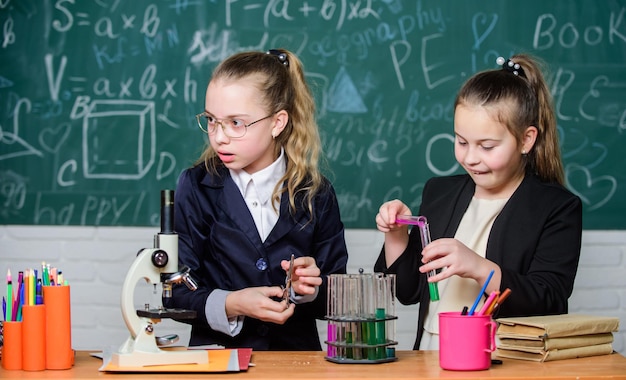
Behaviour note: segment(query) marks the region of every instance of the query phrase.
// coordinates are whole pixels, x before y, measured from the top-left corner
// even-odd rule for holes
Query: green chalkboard
[[[0,224],[53,225],[158,226],[160,189],[174,189],[179,173],[194,162],[205,144],[205,135],[195,126],[194,115],[203,109],[206,84],[216,63],[238,51],[285,47],[300,55],[318,104],[318,115],[328,167],[326,171],[336,186],[345,225],[349,228],[375,228],[374,217],[381,202],[400,197],[414,208],[419,204],[422,186],[429,177],[462,172],[453,157],[452,133],[453,101],[458,88],[473,72],[496,67],[495,58],[521,52],[536,54],[550,65],[548,77],[555,99],[568,187],[583,199],[585,229],[626,229],[626,92],[626,3],[622,0],[492,1],[308,0],[210,1],[200,0],[128,1],[112,0],[2,0],[0,10]]]

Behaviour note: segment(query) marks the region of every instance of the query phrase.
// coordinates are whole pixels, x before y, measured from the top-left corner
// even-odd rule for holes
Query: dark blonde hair
[[[564,184],[564,173],[559,146],[556,117],[550,92],[541,70],[542,65],[538,59],[525,54],[511,56],[510,60],[519,65],[523,71],[516,75],[507,69],[499,69],[480,72],[473,76],[463,85],[456,98],[455,107],[461,104],[488,107],[498,121],[504,124],[520,145],[524,131],[529,126],[535,126],[538,131],[536,141],[533,147],[527,154],[525,162],[526,170],[532,170],[542,181]]]
[[[240,52],[226,59],[215,68],[211,80],[245,80],[252,85],[257,87],[263,97],[262,103],[266,105],[268,114],[286,110],[289,116],[289,120],[283,131],[275,138],[274,157],[279,157],[281,147],[284,148],[287,164],[286,173],[276,185],[272,196],[273,204],[280,204],[281,193],[288,192],[290,209],[293,214],[296,209],[296,194],[302,193],[307,207],[312,217],[313,199],[320,190],[324,182],[318,166],[321,152],[321,142],[315,116],[315,105],[313,96],[306,82],[302,63],[292,52],[282,49],[275,49],[270,52]],[[217,168],[224,165],[209,144],[197,162],[204,163],[206,168],[210,173],[217,174]]]

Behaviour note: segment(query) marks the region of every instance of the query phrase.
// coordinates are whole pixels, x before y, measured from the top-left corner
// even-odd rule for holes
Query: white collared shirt
[[[266,241],[265,240],[278,221],[280,204],[278,201],[273,207],[271,203],[272,194],[276,185],[286,172],[286,162],[284,156],[284,150],[281,148],[281,153],[277,160],[267,167],[253,174],[249,174],[243,170],[235,170],[229,169],[232,178],[239,189],[250,211],[262,241]]]

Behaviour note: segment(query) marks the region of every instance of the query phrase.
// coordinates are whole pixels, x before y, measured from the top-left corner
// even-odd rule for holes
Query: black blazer
[[[182,173],[175,195],[175,224],[179,239],[179,265],[191,267],[191,275],[199,282],[199,288],[193,292],[184,285],[174,286],[172,299],[163,301],[167,306],[193,310],[197,311],[197,319],[184,321],[192,325],[190,345],[219,344],[228,347],[250,347],[256,350],[322,350],[315,321],[324,317],[326,312],[327,275],[334,273],[346,273],[347,255],[343,226],[335,193],[331,185],[326,181],[323,189],[314,200],[313,221],[305,207],[300,207],[294,216],[289,213],[287,196],[281,198],[279,219],[265,241],[261,241],[252,217],[239,190],[226,169],[222,167],[219,176],[209,175],[202,164]],[[288,260],[292,252],[296,257],[305,256],[315,257],[323,282],[315,301],[296,305],[294,315],[282,326],[248,317],[244,319],[242,331],[236,337],[231,337],[210,328],[205,315],[205,302],[213,289],[236,290],[248,287],[284,285],[285,273],[280,266],[281,260]],[[268,265],[266,269],[256,265],[260,258]],[[298,197],[296,202],[301,202],[303,197]]]
[[[560,185],[541,182],[536,176],[528,174],[506,204],[494,222],[487,243],[486,258],[498,264],[502,270],[501,291],[507,288],[513,290],[510,296],[493,317],[544,315],[568,313],[568,299],[572,292],[580,254],[582,227],[582,204],[579,198]],[[419,214],[428,218],[432,240],[444,237],[453,237],[474,194],[475,185],[468,174],[456,176],[432,178],[424,187]],[[410,234],[408,246],[404,253],[388,268],[385,262],[384,247],[375,265],[375,270],[397,275],[397,299],[404,304],[420,303],[419,309],[417,338],[413,349],[418,349],[429,304],[429,293],[425,274],[421,274],[418,269],[421,264],[421,243],[418,229],[414,228]]]

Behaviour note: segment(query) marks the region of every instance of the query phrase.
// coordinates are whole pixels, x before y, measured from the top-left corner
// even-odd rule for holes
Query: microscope
[[[197,283],[189,274],[189,268],[185,267],[178,271],[178,237],[174,229],[174,190],[161,190],[161,231],[154,236],[154,248],[148,248],[140,250],[126,275],[121,294],[121,309],[125,323],[130,333],[130,337],[112,354],[111,363],[121,368],[183,364],[208,364],[208,354],[202,350],[173,350],[160,348],[155,335],[154,325],[164,318],[181,319],[191,319],[196,317],[196,312],[192,310],[158,308],[152,309],[147,305],[145,309],[135,309],[133,300],[135,288],[141,278],[155,286],[161,282],[163,289],[163,298],[172,297],[172,284],[182,282],[192,291],[197,289]]]

